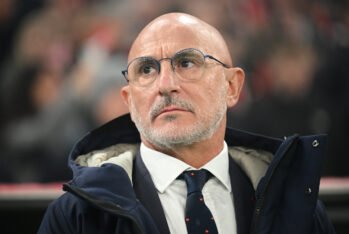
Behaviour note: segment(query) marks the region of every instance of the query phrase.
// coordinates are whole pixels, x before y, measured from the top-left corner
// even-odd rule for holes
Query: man
[[[70,165],[74,173],[73,180],[64,185],[65,194],[50,205],[38,233],[230,233],[333,233],[332,228],[321,205],[317,200],[320,174],[320,161],[325,144],[324,136],[300,137],[296,135],[282,140],[267,138],[226,128],[226,110],[237,103],[244,79],[244,70],[233,66],[225,41],[216,29],[195,17],[180,13],[171,13],[159,17],[146,26],[136,39],[130,49],[127,69],[123,72],[129,84],[122,89],[121,94],[130,111],[130,116],[123,116],[93,131],[77,144],[70,157]],[[196,178],[200,178],[201,185],[196,185]]]

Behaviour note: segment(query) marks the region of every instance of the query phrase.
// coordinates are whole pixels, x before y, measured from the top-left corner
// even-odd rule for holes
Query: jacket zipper
[[[265,187],[258,199],[257,197],[254,213],[252,220],[251,229],[250,234],[257,234],[256,232],[257,224],[261,210],[263,207],[265,198],[267,194],[268,189],[270,185],[270,181],[271,181],[279,164],[283,161],[284,158],[282,158],[274,167],[270,173],[271,173],[270,177],[268,179],[265,183]],[[287,154],[294,142],[296,136],[293,136],[289,143],[286,147],[287,147],[284,152],[283,155]]]
[[[98,203],[99,200],[92,197],[87,193],[83,191],[82,191],[76,187],[68,184],[64,184],[62,189],[75,195],[89,202],[102,210],[103,210],[109,213],[128,218],[133,221],[134,225],[138,228],[140,234],[144,234],[146,233],[143,227],[133,216],[128,214],[124,211],[120,205],[116,204],[111,204],[110,202],[104,201],[102,202],[104,202],[106,206],[102,206],[104,205]]]

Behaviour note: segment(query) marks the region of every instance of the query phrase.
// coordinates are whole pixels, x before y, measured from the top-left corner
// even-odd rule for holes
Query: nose
[[[180,86],[179,85],[179,81],[171,64],[171,60],[162,60],[161,65],[159,76],[157,80],[157,84],[159,91],[160,94],[169,94],[178,91]]]

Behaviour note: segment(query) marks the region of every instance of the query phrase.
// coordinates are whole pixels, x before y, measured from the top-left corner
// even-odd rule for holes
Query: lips
[[[163,114],[171,112],[179,111],[190,112],[194,113],[194,109],[192,105],[188,102],[177,98],[174,98],[170,96],[165,96],[164,100],[163,98],[159,103],[153,105],[150,112],[151,119],[153,120],[160,115]]]
[[[192,110],[188,108],[180,107],[172,105],[170,105],[158,110],[156,113],[154,113],[152,120],[153,120],[160,116],[164,114],[170,114],[170,113],[179,111],[182,112],[193,112]]]
[[[188,111],[188,110],[175,106],[168,106],[170,107],[166,107],[162,109],[158,115],[159,115],[170,112],[179,111]]]

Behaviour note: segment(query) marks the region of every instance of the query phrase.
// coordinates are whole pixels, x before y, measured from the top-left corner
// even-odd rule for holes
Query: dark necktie
[[[204,199],[202,193],[202,189],[204,185],[211,175],[208,171],[203,169],[199,170],[187,171],[183,172],[180,178],[184,179],[187,185],[187,198],[185,212],[185,221],[187,228],[188,234],[204,234],[208,233],[210,234],[214,234],[218,233],[216,225],[213,217],[210,211],[206,205],[205,206]]]

